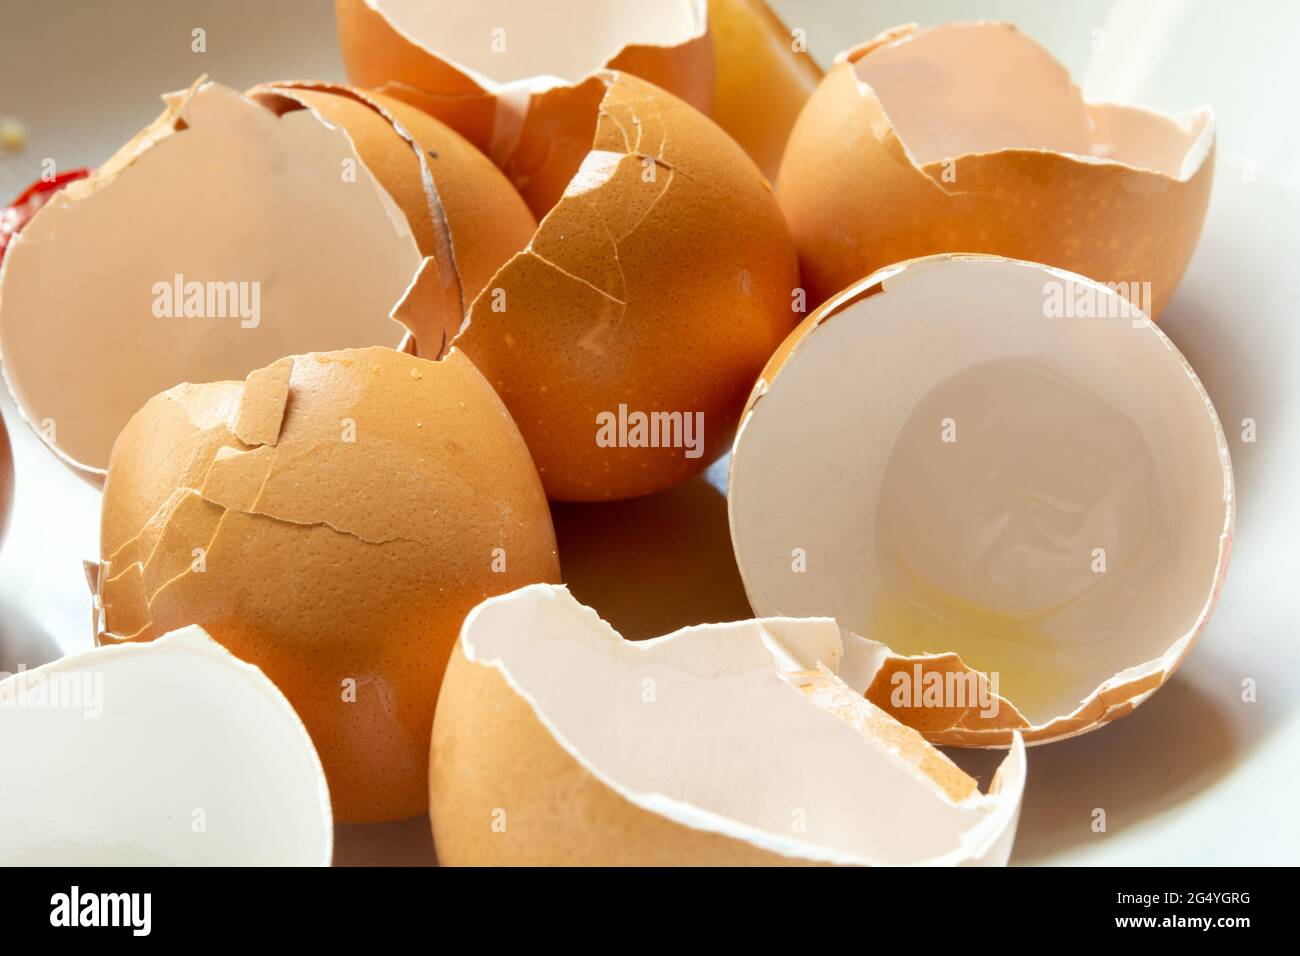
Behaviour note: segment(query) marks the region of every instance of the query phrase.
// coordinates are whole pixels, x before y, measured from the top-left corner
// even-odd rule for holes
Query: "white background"
[[[813,54],[826,66],[836,52],[899,22],[1010,18],[1067,64],[1091,99],[1121,99],[1176,112],[1207,102],[1218,111],[1218,160],[1212,205],[1198,252],[1161,324],[1197,368],[1217,406],[1230,440],[1240,498],[1237,537],[1226,588],[1208,630],[1177,677],[1136,713],[1097,733],[1030,751],[1028,788],[1013,863],[1298,863],[1300,852],[1295,793],[1300,780],[1299,562],[1300,432],[1300,333],[1300,238],[1299,6],[1291,2],[1222,2],[1179,0],[941,2],[937,0],[778,0],[773,4],[790,25],[805,28]],[[0,199],[8,200],[39,174],[44,156],[65,168],[101,162],[160,111],[159,92],[186,86],[201,72],[236,88],[285,77],[343,80],[329,0],[88,0],[58,3],[0,0],[0,114],[23,119],[29,136],[25,151],[0,158]],[[715,465],[704,478],[652,499],[609,506],[555,509],[565,573],[575,592],[630,636],[647,636],[692,623],[749,616],[730,553],[725,514],[725,470]],[[98,494],[41,448],[4,395],[0,403],[16,457],[17,505],[0,556],[0,671],[91,646],[90,601],[79,561],[97,555]],[[340,862],[415,862],[429,857],[428,824],[422,819],[382,828],[340,828]],[[191,53],[190,30],[207,29],[207,53]],[[1258,681],[1258,702],[1240,701],[1244,678]],[[1257,421],[1258,442],[1241,443],[1241,421]],[[986,754],[957,755],[976,771],[991,766]],[[1093,808],[1106,810],[1107,833],[1092,832]]]

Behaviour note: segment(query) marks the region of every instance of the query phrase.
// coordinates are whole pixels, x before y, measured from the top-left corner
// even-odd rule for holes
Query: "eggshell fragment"
[[[1158,328],[1110,288],[1061,270],[997,257],[937,256],[892,267],[848,287],[817,310],[776,354],[754,389],[734,445],[728,500],[733,542],[751,605],[761,615],[829,615],[851,633],[841,673],[847,683],[938,744],[1005,747],[1021,733],[1030,744],[1079,734],[1131,712],[1172,674],[1206,624],[1226,573],[1234,520],[1232,473],[1224,435],[1208,396],[1190,366]]]
[[[555,203],[571,168],[568,144],[589,142],[591,125],[585,110],[573,106],[593,73],[605,68],[630,72],[646,79],[707,112],[712,99],[713,63],[705,0],[648,0],[636,3],[594,4],[569,0],[522,4],[507,0],[476,0],[472,3],[429,3],[422,0],[336,0],[338,31],[345,65],[350,81],[408,101],[450,125],[491,158],[506,172],[539,217]]]
[[[388,316],[423,260],[404,214],[361,161],[346,133],[302,109],[281,116],[225,87],[202,82],[186,93],[167,96],[164,113],[91,176],[61,189],[12,242],[0,268],[0,341],[5,377],[26,420],[61,458],[95,480],[101,479],[117,432],[150,396],[179,382],[233,378],[293,352],[401,342],[405,330]]]
[[[518,431],[494,391],[463,354],[454,350],[437,363],[387,349],[373,348],[287,357],[236,382],[178,386],[151,399],[123,430],[113,452],[104,493],[97,600],[100,642],[146,641],[184,622],[197,622],[236,655],[261,667],[295,704],[320,752],[339,819],[348,823],[394,820],[426,812],[428,743],[433,709],[446,660],[464,615],[483,598],[532,582],[559,580],[554,535],[542,488]]]
[[[528,247],[508,262],[475,301],[456,341],[496,388],[523,432],[551,499],[596,500],[631,497],[660,490],[694,475],[724,450],[754,376],[796,322],[792,295],[798,284],[796,256],[770,189],[744,152],[706,117],[649,83],[625,74],[604,74],[593,142],[561,200],[544,219]]]
[[[422,255],[433,259],[443,274],[443,284],[454,290],[454,303],[460,316],[500,266],[526,245],[537,225],[522,198],[489,159],[449,127],[414,107],[391,98],[339,85],[298,81],[259,85],[248,95],[282,115],[294,106],[310,109],[323,120],[346,131],[361,159],[400,206],[416,237]]]
[[[709,0],[709,31],[713,41],[715,61],[715,90],[711,116],[746,150],[769,180],[775,180],[785,143],[803,105],[822,79],[823,71],[806,51],[803,36],[798,36],[777,17],[763,0]]]
[[[650,641],[628,642],[563,588],[537,585],[486,601],[467,617],[449,666],[435,719],[430,777],[432,827],[439,859],[445,865],[573,865],[1004,864],[1010,854],[1024,783],[1024,749],[1018,742],[1003,762],[988,793],[920,737],[847,688],[832,672],[842,649],[833,621],[775,619],[693,627]]]
[[[1175,118],[1134,106],[1086,102],[1062,65],[1010,24],[978,21],[921,29],[913,25],[896,28],[842,54],[801,113],[790,136],[778,179],[777,194],[798,246],[803,277],[814,305],[869,272],[914,257],[943,252],[982,252],[1048,263],[1109,283],[1124,284],[1123,292],[1156,318],[1172,296],[1191,257],[1204,222],[1213,176],[1214,120],[1208,107]]]
[[[320,761],[305,728],[282,693],[257,667],[240,661],[192,625],[148,643],[99,648],[5,677],[0,684],[0,862],[10,865],[234,865],[329,865],[333,839],[330,799]]]

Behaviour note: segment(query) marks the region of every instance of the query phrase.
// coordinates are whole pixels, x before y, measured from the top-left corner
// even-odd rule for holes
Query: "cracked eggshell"
[[[653,0],[597,4],[568,0],[523,4],[511,0],[429,3],[419,0],[336,0],[337,24],[344,62],[350,81],[403,99],[446,122],[493,159],[506,173],[539,217],[555,203],[572,168],[575,148],[579,159],[591,133],[591,119],[585,107],[592,75],[603,69],[626,71],[648,80],[707,112],[712,101],[713,65],[706,0]]]
[[[1079,734],[1129,713],[1168,679],[1203,630],[1225,577],[1234,521],[1233,482],[1226,441],[1209,397],[1187,362],[1159,329],[1110,288],[1062,270],[998,257],[937,256],[893,266],[846,288],[813,313],[774,357],[754,389],[733,448],[728,496],[733,544],[750,603],[759,615],[828,615],[851,633],[840,675],[854,688],[939,744],[1005,747],[1020,735],[1031,744]]]
[[[6,380],[25,419],[55,453],[91,480],[101,481],[116,434],[149,397],[179,382],[234,379],[295,351],[400,343],[406,330],[388,316],[423,260],[410,223],[363,162],[346,133],[302,109],[280,115],[224,86],[200,82],[185,93],[168,95],[163,114],[93,174],[60,190],[11,243],[0,269],[0,343]]]
[[[975,22],[920,29],[913,25],[896,28],[844,53],[805,106],[790,136],[776,190],[799,250],[802,273],[813,304],[876,269],[914,257],[943,252],[989,253],[1047,263],[1109,283],[1135,283],[1133,297],[1156,319],[1173,294],[1195,248],[1207,210],[1213,173],[1214,119],[1207,107],[1176,117],[1133,106],[1085,102],[1063,66],[1009,23]]]
[[[632,497],[664,489],[697,473],[724,450],[755,375],[796,322],[791,299],[799,278],[792,242],[767,183],[745,153],[708,118],[647,82],[625,74],[604,74],[594,141],[562,198],[544,219],[528,247],[503,267],[472,306],[467,323],[455,341],[494,385],[524,434],[551,499],[598,500]],[[629,414],[678,414],[677,447],[638,447],[633,427],[601,435],[602,424],[620,416],[620,406]],[[694,450],[684,447],[684,425],[697,423],[702,415],[703,441]]]
[[[559,575],[554,535],[544,494],[522,438],[492,388],[463,354],[454,350],[436,363],[382,347],[289,357],[250,374],[245,381],[176,387],[151,399],[123,430],[113,452],[104,494],[97,601],[100,642],[145,641],[184,623],[198,623],[236,655],[258,665],[283,690],[305,721],[324,763],[338,817],[347,823],[395,820],[426,812],[428,743],[434,704],[448,655],[464,615],[485,597]]]
[[[238,660],[193,625],[148,643],[96,648],[0,680],[0,860],[9,865],[117,866],[126,865],[329,865],[333,839],[330,798],[320,760],[300,719],[275,685],[256,667]]]
[[[1005,864],[1011,850],[1024,784],[1025,754],[1018,742],[1007,756],[986,794],[946,757],[842,683],[833,673],[842,649],[834,621],[774,619],[694,627],[648,641],[628,642],[563,588],[537,585],[486,601],[467,617],[447,672],[435,719],[430,774],[431,816],[436,848],[443,865],[572,865]]]
[[[769,180],[775,180],[787,138],[802,108],[823,77],[823,71],[807,52],[801,39],[777,17],[763,0],[709,0],[709,26],[715,54],[715,91],[711,115],[749,154]]]
[[[360,158],[398,204],[412,228],[422,255],[435,260],[456,306],[452,327],[499,267],[527,244],[537,225],[522,198],[490,160],[449,127],[420,110],[387,96],[332,84],[296,81],[262,84],[249,91],[249,96],[280,114],[294,108],[305,108],[347,133]],[[436,355],[440,347],[436,342],[429,349]]]
[[[12,453],[6,427],[3,418],[0,416],[0,544],[3,542],[9,516],[12,506],[14,490],[14,470]]]

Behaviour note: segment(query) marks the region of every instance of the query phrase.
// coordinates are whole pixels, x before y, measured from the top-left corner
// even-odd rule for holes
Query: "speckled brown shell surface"
[[[326,769],[337,814],[347,821],[395,820],[425,811],[429,730],[442,673],[462,618],[480,599],[527,583],[559,578],[554,536],[545,498],[521,437],[491,387],[463,355],[455,351],[436,364],[385,348],[293,356],[251,374],[245,382],[179,386],[152,399],[130,422],[114,449],[104,496],[98,602],[102,610],[100,641],[147,640],[178,626],[197,622],[236,655],[258,665],[284,691],[307,725]]]

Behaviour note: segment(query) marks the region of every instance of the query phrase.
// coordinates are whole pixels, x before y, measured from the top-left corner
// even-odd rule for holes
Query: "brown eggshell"
[[[412,227],[344,131],[306,110],[278,112],[218,84],[199,81],[188,92],[167,95],[165,112],[90,176],[57,192],[8,247],[0,272],[0,341],[6,381],[24,418],[54,452],[84,475],[101,481],[116,435],[147,399],[181,381],[221,381],[241,377],[287,354],[312,350],[399,344],[407,330],[388,316],[423,261]],[[384,159],[411,164],[414,150],[379,122],[375,138],[358,138],[388,177]],[[416,332],[441,344],[446,325],[460,322],[459,295],[445,316],[411,316]],[[423,180],[412,164],[412,180],[421,192]]]
[[[935,679],[931,675],[961,675],[964,680],[977,680],[983,689],[988,687],[988,676],[966,665],[958,654],[900,655],[877,643],[864,640],[860,653],[878,660],[878,668],[864,687],[854,685],[871,702],[922,733],[927,739],[938,745],[979,748],[1005,748],[1017,735],[1029,746],[1073,737],[1099,728],[1130,713],[1159,689],[1177,670],[1195,643],[1195,637],[1177,642],[1154,666],[1118,674],[1072,708],[1068,714],[1038,724],[1028,718],[1007,697],[993,693],[997,706],[995,715],[984,714],[977,706],[920,708],[895,706],[892,698],[897,674],[920,675],[922,681]]]
[[[512,149],[500,157],[501,169],[537,216],[543,217],[558,201],[572,176],[591,147],[599,103],[605,92],[605,85],[599,77],[591,77],[576,85],[554,88],[544,97],[537,97],[521,120],[522,125]],[[391,81],[379,88],[379,95],[405,103],[459,131],[480,149],[491,148],[480,144],[484,136],[490,135],[492,102],[490,94],[469,97],[439,96]],[[476,137],[473,131],[480,129],[487,131]]]
[[[1226,440],[1210,399],[1188,363],[1157,327],[1109,287],[1047,266],[987,256],[942,255],[896,264],[851,285],[824,302],[773,355],[750,396],[732,452],[728,499],[733,545],[750,604],[759,615],[832,615],[849,634],[840,674],[847,684],[936,744],[987,747],[1040,743],[1085,733],[1129,713],[1169,679],[1204,630],[1225,579],[1235,524],[1235,494]],[[1070,301],[1096,301],[1096,315],[1054,315],[1045,306],[1053,288]],[[968,695],[928,701],[897,690],[959,682]]]
[[[879,711],[814,661],[836,662],[839,634],[831,621],[770,620],[695,627],[646,642],[627,642],[559,587],[534,586],[485,602],[468,617],[450,661],[434,721],[430,775],[431,816],[436,850],[442,865],[644,866],[866,864],[883,861],[1001,866],[1010,852],[1024,775],[1022,748],[1009,755],[987,793],[918,734]],[[760,781],[787,792],[757,791]],[[793,812],[807,827],[785,825]]]
[[[424,256],[433,258],[453,273],[462,312],[503,264],[527,244],[537,224],[523,200],[497,168],[464,138],[425,112],[390,97],[330,84],[296,82],[259,85],[249,95],[270,104],[275,96],[293,101],[346,130],[363,162],[374,173],[405,214]]]
[[[235,654],[257,665],[283,690],[305,722],[322,757],[338,818],[352,822],[393,820],[425,812],[429,729],[445,663],[465,612],[485,597],[530,582],[558,579],[554,536],[544,495],[520,435],[489,385],[464,355],[454,351],[435,363],[385,348],[293,356],[250,374],[245,382],[179,386],[152,399],[128,424],[114,450],[104,494],[98,602],[103,621],[99,641],[148,640],[184,623],[198,623]]]
[[[823,72],[792,32],[772,11],[763,0],[709,0],[709,22],[715,57],[715,91],[711,115],[749,154],[770,181],[776,178],[786,140],[805,102],[821,81]]]
[[[526,246],[538,224],[525,202],[490,160],[453,130],[422,111],[398,100],[378,94],[370,97],[391,113],[429,157],[439,202],[446,216],[467,305],[486,285],[491,276],[512,256]]]
[[[434,839],[441,864],[452,866],[607,866],[613,850],[624,865],[667,866],[691,862],[722,866],[776,866],[797,862],[718,834],[689,828],[631,803],[581,765],[538,719],[531,705],[511,688],[498,670],[469,662],[458,643],[449,663],[435,723],[430,783]],[[508,808],[511,813],[505,832],[494,832],[489,824],[494,807]],[[582,833],[618,835],[616,848],[596,839],[572,839]],[[555,809],[568,807],[572,816],[562,817],[550,840],[537,837],[556,826]],[[532,798],[540,787],[547,796],[546,804]],[[480,719],[485,709],[494,714],[491,722]]]
[[[778,197],[798,247],[803,278],[813,305],[865,275],[895,262],[939,252],[982,252],[1051,264],[1108,283],[1134,283],[1138,304],[1156,318],[1172,296],[1196,246],[1209,201],[1214,161],[1213,115],[1207,108],[1177,119],[1135,107],[1085,103],[1062,66],[1010,24],[982,22],[929,28],[899,27],[843,54],[802,111],[790,136],[777,183]]]
[[[457,58],[475,53],[456,43],[489,45],[489,29],[471,39],[446,37],[455,24],[425,24],[429,33],[457,48],[435,49],[433,38],[422,44],[412,23],[404,27],[384,10],[382,0],[335,0],[338,32],[348,77],[357,86],[372,87],[417,106],[458,131],[506,172],[539,218],[555,203],[572,168],[566,144],[591,129],[580,90],[596,65],[641,76],[707,112],[713,96],[713,57],[704,0],[682,0],[676,5],[696,24],[671,43],[634,43],[641,30],[636,21],[655,15],[655,8],[641,9],[629,4],[595,11],[586,3],[575,3],[521,23],[522,10],[504,11],[491,25],[506,30],[507,51],[512,43],[567,48],[576,21],[587,20],[586,45],[600,42],[590,31],[595,14],[613,35],[626,37],[616,48],[609,49],[603,62],[587,68],[556,67],[559,76],[513,79],[509,82],[460,64]],[[619,31],[611,21],[628,20]]]
[[[551,499],[600,500],[644,495],[689,478],[722,452],[755,375],[795,323],[793,291],[799,283],[794,253],[771,191],[745,153],[706,117],[642,80],[620,73],[600,77],[605,89],[592,148],[564,198],[546,216],[528,248],[510,261],[475,301],[457,342],[496,387],[526,438]],[[616,415],[623,404],[629,412],[703,414],[703,443],[698,457],[687,457],[683,447],[605,447],[597,443],[599,415]]]

